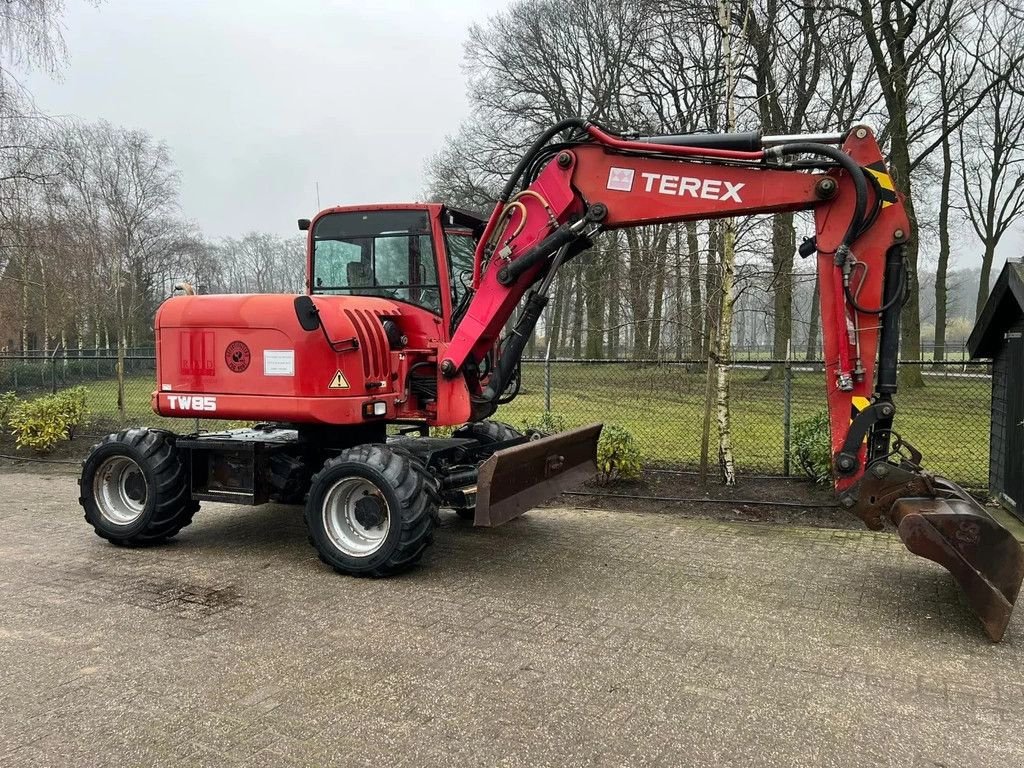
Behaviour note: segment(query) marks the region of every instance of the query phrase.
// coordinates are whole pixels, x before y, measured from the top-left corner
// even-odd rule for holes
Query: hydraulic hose
[[[860,233],[867,209],[868,191],[868,183],[862,169],[848,154],[833,146],[808,142],[797,142],[779,146],[766,150],[766,154],[778,155],[813,154],[823,156],[835,161],[850,175],[855,187],[855,203],[854,212],[842,243],[849,247]]]
[[[576,117],[562,120],[550,127],[538,137],[513,170],[500,195],[499,202],[504,203],[508,201],[521,177],[536,155],[547,143],[561,132],[573,127],[583,129],[588,125],[588,121]]]

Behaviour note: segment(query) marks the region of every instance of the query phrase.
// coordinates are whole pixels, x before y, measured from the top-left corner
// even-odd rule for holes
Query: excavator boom
[[[467,375],[475,419],[487,417],[516,380],[523,348],[543,311],[554,274],[604,230],[744,215],[813,210],[816,234],[801,246],[801,256],[816,254],[835,487],[841,504],[875,530],[889,520],[912,552],[940,563],[953,574],[991,639],[1001,639],[1024,574],[1024,555],[1019,544],[959,487],[920,468],[920,455],[893,431],[901,309],[908,289],[904,247],[913,235],[904,206],[870,128],[857,125],[843,135],[762,137],[756,134],[620,137],[590,122],[572,118],[545,131],[514,170],[478,241],[470,299],[457,311],[455,330],[440,365],[444,378]],[[503,331],[519,306],[523,307],[511,333],[502,338]],[[498,347],[493,366],[480,366]]]

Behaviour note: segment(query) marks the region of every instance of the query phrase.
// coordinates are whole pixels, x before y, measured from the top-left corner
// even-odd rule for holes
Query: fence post
[[[544,405],[545,413],[551,413],[551,342],[549,333],[549,337],[546,346],[544,368]]]
[[[784,376],[783,443],[783,472],[784,476],[790,476],[791,418],[792,392],[792,364],[788,354],[784,367]]]

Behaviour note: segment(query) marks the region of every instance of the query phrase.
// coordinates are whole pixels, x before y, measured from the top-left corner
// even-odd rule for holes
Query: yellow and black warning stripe
[[[870,399],[862,396],[856,396],[856,395],[851,398],[851,411],[850,416],[851,424],[857,415],[871,404]]]
[[[864,170],[872,176],[877,183],[877,189],[881,202],[883,208],[895,204],[898,200],[893,181],[887,170],[884,162],[880,160],[864,167]]]

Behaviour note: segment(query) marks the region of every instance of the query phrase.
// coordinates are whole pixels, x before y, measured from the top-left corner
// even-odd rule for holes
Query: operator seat
[[[374,277],[371,269],[361,262],[351,262],[346,266],[348,287],[352,289],[358,289],[357,294],[364,295],[386,297],[393,297],[390,292],[380,288]]]

